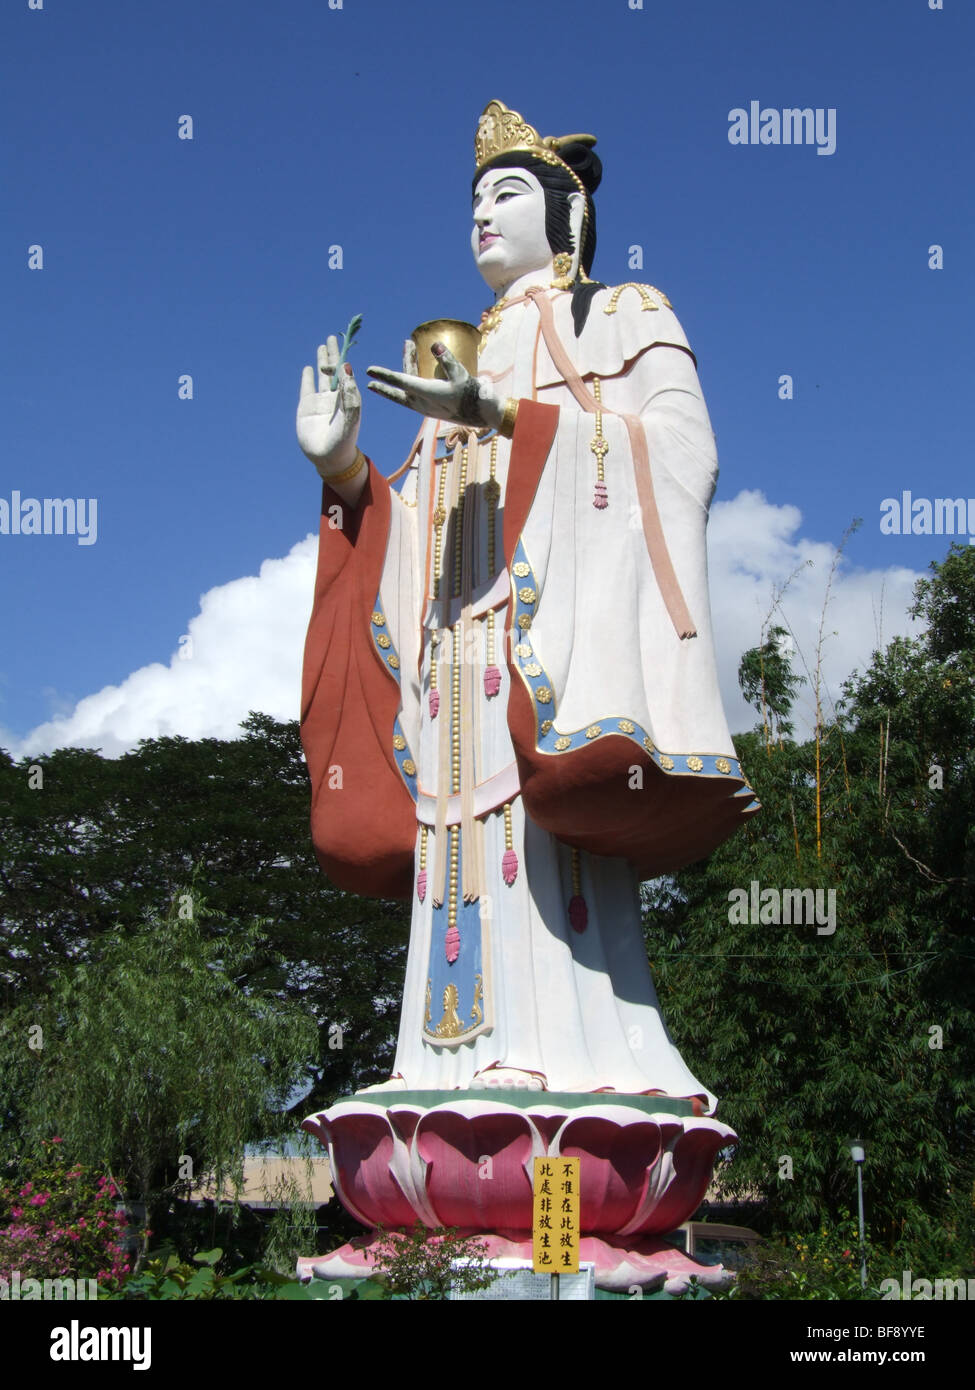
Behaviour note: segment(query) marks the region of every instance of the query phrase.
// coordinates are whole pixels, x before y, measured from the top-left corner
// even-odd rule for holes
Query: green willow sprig
[[[333,370],[330,383],[330,389],[335,392],[338,388],[339,374],[346,360],[347,356],[364,318],[361,314],[357,314],[351,320],[343,336],[341,350],[338,362]]]

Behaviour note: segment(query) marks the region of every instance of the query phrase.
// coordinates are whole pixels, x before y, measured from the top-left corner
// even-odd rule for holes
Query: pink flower
[[[38,1207],[46,1204],[48,1200],[48,1196],[44,1194],[38,1193],[30,1198],[30,1205]]]
[[[20,1218],[23,1214],[23,1208],[19,1206],[11,1208],[11,1215],[15,1218]]]
[[[53,1136],[50,1142],[54,1144],[60,1144],[64,1141],[58,1136]]]

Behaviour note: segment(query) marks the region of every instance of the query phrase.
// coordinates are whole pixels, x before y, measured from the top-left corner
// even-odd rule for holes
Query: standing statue
[[[318,372],[304,368],[297,421],[299,443],[324,480],[318,575],[304,662],[302,736],[313,787],[312,832],[320,863],[333,882],[356,893],[412,898],[412,925],[394,1076],[377,1090],[391,1107],[398,1092],[594,1094],[676,1098],[668,1113],[711,1114],[717,1102],[681,1059],[660,1016],[642,933],[639,884],[707,855],[757,807],[735,753],[719,695],[707,586],[706,522],[717,473],[714,439],[690,347],[665,294],[646,284],[605,285],[590,278],[596,243],[595,193],[602,173],[590,134],[543,138],[516,112],[493,100],[480,118],[475,144],[472,247],[477,268],[497,298],[481,319],[476,354],[463,365],[463,334],[436,333],[427,364],[409,341],[402,373],[372,366],[370,390],[424,417],[406,464],[391,481],[357,448],[361,395],[334,337],[318,351]]]

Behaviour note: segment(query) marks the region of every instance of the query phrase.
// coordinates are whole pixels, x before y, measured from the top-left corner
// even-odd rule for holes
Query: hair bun
[[[577,142],[571,142],[558,148],[558,155],[578,176],[589,193],[593,194],[599,186],[602,176],[602,164],[599,157],[590,146]]]

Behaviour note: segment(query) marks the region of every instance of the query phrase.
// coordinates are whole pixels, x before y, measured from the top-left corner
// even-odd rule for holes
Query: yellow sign
[[[579,1270],[580,1214],[580,1158],[535,1158],[534,1163],[533,1206],[533,1268],[536,1273],[576,1274]]]

